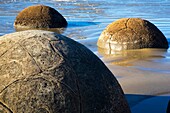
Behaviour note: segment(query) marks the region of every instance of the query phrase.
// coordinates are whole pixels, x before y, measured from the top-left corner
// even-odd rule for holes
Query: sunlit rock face
[[[163,48],[167,49],[168,48],[168,44],[167,40],[161,31],[153,24],[146,20],[145,20],[138,18],[122,18],[108,25],[104,31],[101,34],[99,38],[97,43],[98,47],[105,49],[116,50],[138,49],[145,48]]]
[[[130,113],[130,110],[126,100],[123,92],[118,82],[114,76],[99,58],[84,46],[76,42],[71,39],[53,32],[37,30],[29,30],[5,35],[0,37],[0,105],[0,111],[7,113]]]
[[[16,18],[14,24],[15,29],[18,31],[24,30],[27,29],[51,29],[52,31],[56,30],[53,28],[59,28],[57,29],[66,28],[67,26],[67,22],[65,18],[57,11],[55,9],[48,6],[42,5],[34,5],[36,6],[31,6],[26,8],[19,13]]]

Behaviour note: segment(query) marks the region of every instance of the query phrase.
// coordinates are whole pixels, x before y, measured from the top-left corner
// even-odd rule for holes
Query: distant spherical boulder
[[[14,24],[14,28],[15,26],[16,30],[28,29],[45,28],[63,28],[67,27],[67,22],[65,18],[57,11],[55,9],[48,6],[42,5],[34,5],[36,6],[31,6],[26,8],[19,13],[16,18]]]
[[[151,48],[163,48],[167,49],[168,48],[168,44],[167,40],[161,31],[153,24],[146,20],[145,20],[138,18],[122,18],[112,23],[106,27],[106,28],[101,34],[99,38],[97,43],[98,47],[106,49],[115,50],[123,50],[132,49]]]
[[[130,110],[121,87],[118,82],[114,76],[104,64],[100,59],[84,46],[66,37],[52,32],[37,30],[29,30],[5,35],[0,37],[0,93],[0,112],[11,113],[130,113]]]

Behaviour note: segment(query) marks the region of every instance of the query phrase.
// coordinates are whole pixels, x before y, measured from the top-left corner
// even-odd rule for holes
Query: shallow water
[[[63,34],[85,45],[104,61],[104,62],[113,73],[116,77],[124,90],[125,94],[135,95],[151,95],[149,96],[158,95],[167,95],[166,102],[170,99],[170,83],[169,85],[170,77],[170,49],[166,50],[154,49],[147,49],[117,52],[113,51],[112,50],[111,54],[107,52],[97,48],[96,43],[99,36],[103,29],[110,23],[120,18],[127,17],[137,17],[141,18],[146,19],[155,24],[163,33],[170,43],[170,1],[166,0],[103,0],[0,0],[0,36],[8,33],[15,32],[13,25],[15,18],[19,11],[30,5],[41,4],[47,5],[52,7],[59,11],[67,20],[69,24],[68,28],[66,30]],[[147,96],[142,99],[137,99],[138,103],[148,98]],[[133,108],[133,112],[140,113],[135,109],[140,109],[137,107]],[[152,113],[149,110],[148,108],[148,113]],[[150,99],[152,104],[152,99]]]

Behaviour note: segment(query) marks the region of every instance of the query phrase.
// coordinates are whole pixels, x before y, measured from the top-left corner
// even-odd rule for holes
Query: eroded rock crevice
[[[5,113],[13,113],[13,111],[4,104],[5,103],[0,102],[0,112]]]

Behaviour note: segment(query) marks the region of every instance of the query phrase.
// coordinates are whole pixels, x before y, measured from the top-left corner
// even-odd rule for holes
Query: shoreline
[[[154,51],[154,54],[152,54],[148,55],[153,57],[145,57],[144,56],[141,60],[139,57],[134,57],[137,59],[133,59],[131,56],[129,61],[129,56],[122,57],[104,56],[101,58],[102,60],[113,74],[116,78],[121,86],[125,94],[125,96],[128,102],[131,109],[132,113],[166,113],[167,106],[170,99],[170,87],[169,80],[170,82],[170,77],[169,72],[170,74],[170,68],[169,66],[170,62],[167,62],[170,60],[165,53],[162,53],[158,51]],[[123,65],[119,64],[123,63]],[[157,56],[159,57],[155,57],[154,57],[155,56]],[[115,63],[118,62],[120,63]]]

